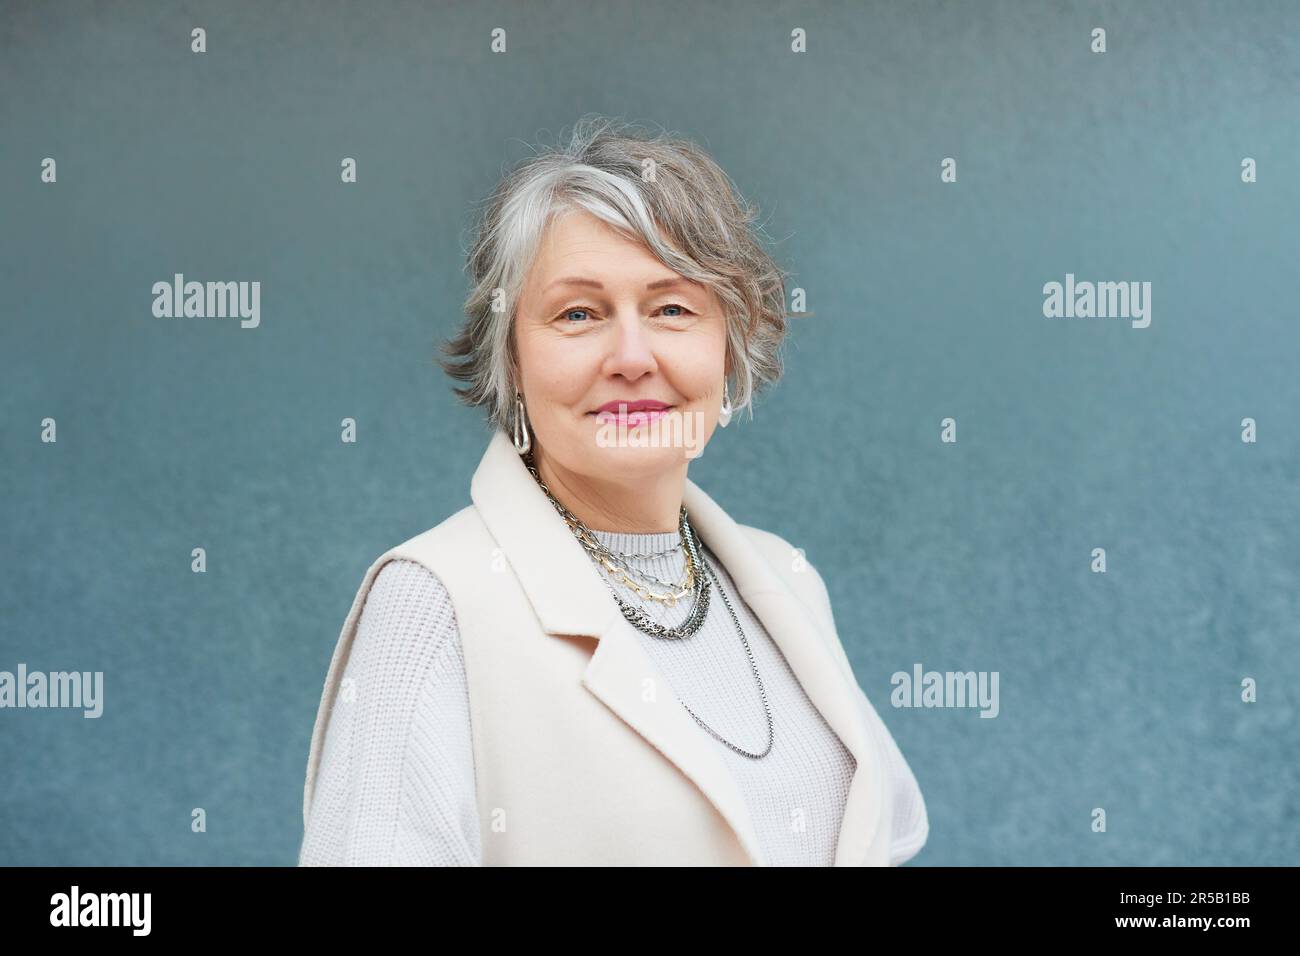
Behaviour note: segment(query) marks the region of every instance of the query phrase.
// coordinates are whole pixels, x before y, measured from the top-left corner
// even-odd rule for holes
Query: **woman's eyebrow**
[[[679,276],[675,276],[650,282],[646,286],[646,290],[652,290],[660,288],[670,287],[693,288],[698,284]]]
[[[603,290],[604,288],[603,284],[595,280],[581,277],[565,277],[554,280],[543,291],[543,293],[548,292],[557,285],[578,285],[591,287]]]
[[[562,277],[551,282],[542,292],[548,292],[557,285],[579,285],[604,290],[603,284],[596,280],[582,277]],[[675,276],[652,281],[644,288],[651,290],[668,287],[677,286],[684,288],[691,288],[697,284],[679,276]]]

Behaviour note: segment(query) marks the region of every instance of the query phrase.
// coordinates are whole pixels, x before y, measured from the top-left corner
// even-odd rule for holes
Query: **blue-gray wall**
[[[590,110],[665,126],[700,140],[760,207],[777,255],[816,312],[793,323],[784,382],[758,404],[755,420],[720,432],[690,474],[739,519],[789,537],[824,574],[858,678],[906,753],[927,798],[932,835],[917,864],[1297,864],[1297,682],[1300,678],[1300,341],[1296,260],[1300,188],[1300,8],[1291,2],[1149,3],[6,3],[0,19],[0,538],[0,669],[104,671],[105,713],[95,721],[68,710],[0,710],[0,863],[287,864],[297,859],[304,760],[329,655],[364,569],[377,554],[462,507],[487,436],[477,412],[455,405],[432,357],[458,321],[470,213],[507,165]],[[151,285],[178,272],[200,280],[260,280],[262,324],[153,318]],[[1151,281],[1152,321],[1044,318],[1042,285],[1070,273],[1082,280]],[[925,669],[1000,673],[1000,711],[890,708],[891,673]],[[359,183],[339,182],[343,156],[359,160]],[[508,53],[488,52],[493,27],[507,29]],[[358,420],[360,441],[339,442],[342,418]],[[208,52],[190,53],[192,27],[207,29]],[[191,548],[207,549],[207,573],[190,572]],[[808,53],[789,51],[793,28],[807,30]],[[57,184],[40,182],[43,158],[57,159]],[[190,832],[193,807],[207,810],[207,833]],[[57,443],[39,440],[43,418],[57,419]],[[943,418],[957,420],[957,443],[939,441]],[[957,159],[957,182],[939,181],[944,157]],[[1107,29],[1107,53],[1089,50],[1096,26]],[[1242,702],[1242,679],[1258,681],[1258,702]],[[1242,183],[1243,158],[1258,162],[1258,182]],[[1106,548],[1107,572],[1089,570],[1096,547]],[[1257,420],[1257,442],[1240,440],[1245,417]]]

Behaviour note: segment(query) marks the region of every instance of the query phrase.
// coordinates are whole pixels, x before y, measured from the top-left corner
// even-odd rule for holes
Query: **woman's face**
[[[726,328],[720,301],[710,289],[685,279],[661,263],[648,250],[585,211],[565,213],[552,222],[542,241],[517,308],[515,333],[523,399],[538,458],[552,467],[597,481],[619,483],[684,472],[688,459],[699,455],[717,425],[726,371]],[[626,415],[626,439],[619,439],[619,411],[599,413],[607,402],[657,401],[668,409],[668,416]]]

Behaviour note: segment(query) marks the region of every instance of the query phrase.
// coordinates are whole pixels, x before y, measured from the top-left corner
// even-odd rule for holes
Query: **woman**
[[[471,481],[471,505],[377,558],[363,579],[333,655],[314,730],[305,786],[301,864],[668,865],[897,865],[917,853],[929,834],[924,800],[892,737],[858,685],[836,631],[827,592],[819,573],[779,535],[737,523],[686,475],[712,434],[782,372],[778,350],[786,330],[784,278],[751,231],[753,216],[717,165],[693,144],[587,118],[565,147],[544,151],[504,178],[491,199],[469,258],[473,287],[464,328],[446,349],[462,401],[488,407],[495,432]]]

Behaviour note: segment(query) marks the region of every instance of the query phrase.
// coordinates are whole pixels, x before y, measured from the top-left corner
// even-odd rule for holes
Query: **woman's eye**
[[[586,307],[573,307],[563,311],[557,318],[564,320],[564,324],[583,324],[594,317],[594,310]],[[686,307],[679,304],[673,303],[662,306],[656,311],[656,315],[661,313],[668,318],[681,318],[693,313]]]

